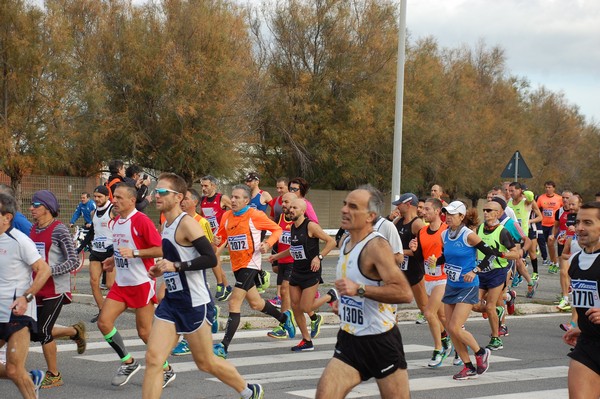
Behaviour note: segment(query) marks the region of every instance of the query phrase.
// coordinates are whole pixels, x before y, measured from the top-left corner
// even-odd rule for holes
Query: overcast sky
[[[596,0],[407,0],[407,27],[413,39],[432,35],[445,47],[457,47],[464,44],[472,48],[480,40],[484,40],[487,46],[501,46],[505,51],[508,69],[512,74],[528,78],[534,88],[543,85],[555,92],[563,91],[569,102],[578,105],[582,114],[600,124],[600,1]]]

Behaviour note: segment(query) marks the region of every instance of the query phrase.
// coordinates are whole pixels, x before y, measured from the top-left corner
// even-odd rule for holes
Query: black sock
[[[468,363],[463,364],[471,370],[475,370],[475,368],[471,362],[466,362]]]
[[[265,300],[265,305],[261,312],[270,316],[271,316],[276,319],[281,323],[285,323],[287,320],[287,315],[283,313],[282,313],[273,305],[269,302]]]
[[[316,312],[312,312],[314,313],[310,316],[309,316],[311,320],[312,321],[316,321],[318,317],[317,318],[317,314]]]
[[[226,331],[223,339],[221,343],[223,344],[226,351],[228,350],[228,347],[233,338],[233,337],[237,330],[239,326],[241,317],[240,313],[236,313],[230,312],[226,326]]]
[[[535,259],[531,259],[531,262],[533,270],[534,273],[538,273],[538,262],[537,258]]]
[[[479,355],[484,355],[485,353],[485,349],[481,347],[479,348],[481,349],[474,354]]]
[[[446,330],[443,330],[441,333],[441,338],[443,339],[447,337],[447,333]]]

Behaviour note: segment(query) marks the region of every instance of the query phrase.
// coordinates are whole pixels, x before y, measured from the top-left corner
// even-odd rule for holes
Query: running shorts
[[[156,295],[156,285],[155,281],[151,281],[135,286],[127,286],[121,287],[115,282],[112,286],[106,298],[120,302],[125,303],[128,308],[138,309],[146,306],[151,303],[155,304],[158,303]]]

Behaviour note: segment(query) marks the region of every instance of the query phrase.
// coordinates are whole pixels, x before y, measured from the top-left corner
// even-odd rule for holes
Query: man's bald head
[[[295,222],[301,218],[303,218],[306,211],[306,202],[303,200],[305,199],[298,198],[294,199],[290,206],[289,213],[291,220]]]

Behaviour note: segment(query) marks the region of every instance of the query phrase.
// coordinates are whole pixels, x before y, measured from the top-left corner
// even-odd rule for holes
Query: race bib
[[[572,306],[579,308],[600,308],[600,302],[598,288],[598,282],[589,280],[571,280],[572,294]]]
[[[114,259],[115,267],[119,268],[120,269],[128,269],[129,267],[127,258],[123,258],[118,250],[115,250],[114,255]]]
[[[339,305],[340,303],[339,315],[342,321],[349,324],[357,326],[362,326],[364,323],[364,301],[355,297],[341,296]]]
[[[166,288],[166,290],[170,293],[181,291],[183,288],[181,280],[179,273],[171,272],[166,272],[168,273],[164,273],[164,280]]]
[[[400,264],[400,269],[403,271],[407,271],[408,269],[409,257],[408,255],[404,255],[404,259],[401,265]]]
[[[283,232],[279,239],[279,242],[286,245],[290,245],[291,243],[291,232],[289,231],[283,231]]]
[[[228,242],[230,251],[242,251],[247,250],[249,249],[247,236],[245,235],[235,235],[237,236],[232,236],[228,237]]]
[[[36,248],[39,254],[42,258],[42,259],[46,260],[45,243],[43,242],[35,242]]]
[[[296,260],[306,260],[307,258],[304,249],[305,248],[301,245],[297,245],[293,246],[290,246],[290,253],[293,259]]]
[[[447,276],[448,279],[453,282],[459,282],[460,280],[461,275],[462,271],[462,267],[457,265],[454,265],[446,263],[445,266],[445,272]]]
[[[212,230],[214,231],[218,229],[219,225],[218,224],[217,218],[214,216],[209,216],[206,218],[210,225],[211,229]]]
[[[544,209],[543,212],[543,216],[546,217],[553,217],[554,213],[552,209]]]
[[[94,251],[101,252],[106,252],[106,241],[109,239],[106,237],[95,237],[93,242],[92,245]]]

